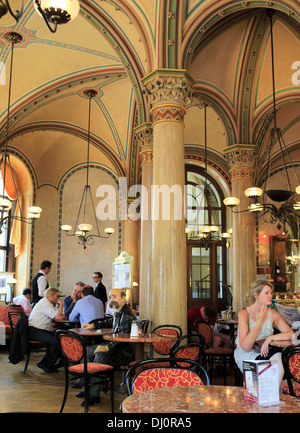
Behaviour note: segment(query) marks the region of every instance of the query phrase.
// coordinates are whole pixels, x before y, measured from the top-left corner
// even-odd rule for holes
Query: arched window
[[[187,187],[186,202],[186,217],[187,239],[193,239],[197,236],[202,234],[201,228],[204,226],[214,226],[218,227],[218,233],[225,231],[226,224],[225,217],[225,207],[222,205],[223,195],[217,184],[209,177],[206,179],[203,169],[195,167],[187,167],[186,174],[186,183]]]
[[[186,226],[187,232],[186,236],[187,242],[187,288],[188,308],[197,305],[202,305],[209,304],[215,307],[218,311],[230,305],[230,300],[226,289],[227,285],[227,261],[228,243],[221,237],[221,233],[226,232],[226,211],[224,203],[223,205],[224,194],[215,179],[208,175],[206,176],[203,168],[195,166],[186,165]],[[207,226],[215,226],[218,228],[210,238],[205,238],[205,233],[203,228]]]

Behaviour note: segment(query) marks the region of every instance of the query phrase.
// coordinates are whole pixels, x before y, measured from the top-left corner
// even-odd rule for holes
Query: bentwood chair
[[[163,339],[152,342],[150,348],[150,358],[153,358],[154,352],[162,356],[169,356],[171,348],[175,340],[171,339]],[[175,336],[176,340],[182,336],[182,330],[179,326],[166,324],[167,325],[160,325],[156,327],[152,330],[152,334],[162,335],[169,336]]]
[[[79,378],[83,378],[84,388],[85,413],[88,412],[90,394],[89,389],[91,384],[90,380],[92,377],[103,378],[110,382],[111,402],[111,410],[114,414],[114,370],[113,366],[99,363],[87,363],[87,356],[86,343],[84,338],[78,334],[71,331],[63,330],[56,330],[56,336],[58,340],[65,371],[65,388],[64,395],[60,411],[62,413],[67,399],[69,383],[73,380],[77,380]],[[93,382],[92,384],[103,383],[103,381]]]
[[[290,395],[295,397],[300,398],[300,344],[296,345],[292,345],[284,348],[282,352],[282,361],[285,373],[286,379],[282,383],[282,388],[283,392]]]
[[[49,345],[45,344],[44,342],[32,340],[27,339],[27,348],[25,356],[25,359],[24,374],[26,373],[29,363],[31,352],[43,352],[48,351],[49,354]],[[16,329],[17,324],[20,318],[21,318],[26,322],[28,321],[27,317],[24,312],[16,311],[9,311],[8,314],[10,326],[12,334],[13,336]],[[49,356],[48,358],[48,368],[49,366]],[[26,328],[28,324],[27,322],[26,326]]]
[[[203,362],[205,367],[210,366],[208,367],[209,373],[210,381],[212,381],[214,367],[216,364],[221,362],[223,366],[224,384],[225,386],[227,382],[227,364],[233,363],[233,348],[213,348],[213,332],[211,328],[208,324],[204,323],[200,323],[196,321],[195,324],[195,330],[205,338],[205,345],[203,353]]]
[[[202,361],[202,357],[205,343],[204,337],[200,334],[190,334],[181,337],[173,343],[170,352],[170,358],[180,358],[191,359],[199,363],[203,362]],[[184,364],[183,367],[190,367],[190,364]]]
[[[170,365],[167,367],[160,367],[160,358],[140,361],[131,366],[126,375],[126,387],[128,395],[144,391],[165,387],[186,386],[209,385],[209,378],[205,369],[197,362],[191,359],[179,358],[169,358]],[[187,364],[189,364],[190,368],[184,367],[182,366]]]

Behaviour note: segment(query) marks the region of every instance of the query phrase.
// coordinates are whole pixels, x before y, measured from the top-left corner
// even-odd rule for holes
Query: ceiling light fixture
[[[13,10],[11,8],[8,0],[0,0],[0,18],[1,18],[9,12],[11,16],[15,19],[16,22],[18,22],[23,13],[23,0],[22,1],[20,10],[16,10],[16,12],[13,12]]]
[[[21,205],[19,200],[16,181],[10,160],[10,156],[8,152],[8,143],[10,119],[10,111],[11,91],[12,83],[13,59],[14,45],[21,42],[23,38],[18,32],[9,32],[4,35],[4,38],[11,43],[11,59],[9,80],[7,112],[6,133],[5,142],[0,165],[3,184],[3,189],[2,194],[0,197],[0,233],[2,233],[4,227],[7,230],[9,221],[18,220],[27,223],[32,224],[35,219],[39,218],[42,211],[40,207],[34,206],[28,207],[28,214],[27,218],[22,216]],[[14,211],[14,215],[10,212],[13,204],[14,200],[18,205],[18,212]],[[9,190],[10,197],[8,194],[8,187],[9,185]]]
[[[93,245],[95,237],[103,238],[107,238],[114,233],[114,228],[105,228],[104,231],[106,236],[100,234],[95,209],[91,192],[91,188],[89,184],[89,159],[90,137],[91,102],[97,95],[97,91],[93,89],[90,89],[83,92],[89,99],[88,123],[87,156],[87,161],[86,184],[84,188],[75,224],[74,230],[71,225],[62,225],[60,229],[65,232],[67,236],[75,236],[78,238],[78,242],[85,250],[87,245]],[[94,226],[86,221],[87,213],[89,211],[89,217],[91,214],[94,219],[96,230],[96,234],[90,234]],[[75,231],[78,225],[79,230]],[[88,208],[88,201],[89,203],[89,210]]]
[[[300,202],[296,200],[295,193],[300,195],[300,182],[290,156],[282,135],[281,129],[277,126],[275,90],[274,46],[273,43],[273,17],[274,11],[268,9],[267,14],[269,18],[270,28],[271,57],[272,75],[273,116],[274,120],[274,126],[271,130],[267,150],[267,177],[263,188],[253,187],[246,189],[244,193],[251,201],[247,209],[239,211],[233,210],[241,201],[236,197],[228,197],[224,199],[224,204],[232,209],[233,213],[249,212],[254,213],[263,218],[266,223],[277,224],[278,231],[282,228],[281,224],[285,225],[287,220],[295,227],[298,225],[292,223],[292,218],[299,218]],[[286,181],[288,188],[274,189],[270,186],[271,164],[273,158],[275,154],[280,154],[282,159]],[[255,170],[255,179],[261,174],[263,157],[260,154],[257,159],[257,164]],[[291,181],[288,168],[292,170],[296,180],[296,185],[295,192],[292,190]]]
[[[57,29],[57,25],[65,24],[74,19],[78,14],[80,9],[80,5],[78,0],[34,0],[34,6],[39,15],[41,15],[45,22],[49,30],[53,33],[55,33]]]

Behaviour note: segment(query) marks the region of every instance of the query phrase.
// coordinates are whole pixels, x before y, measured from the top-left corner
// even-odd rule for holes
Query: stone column
[[[187,327],[186,247],[184,205],[185,166],[184,161],[184,118],[186,111],[186,102],[191,93],[194,82],[184,70],[156,70],[142,80],[144,84],[152,107],[151,113],[153,117],[153,188],[151,197],[152,205],[152,223],[153,227],[152,246],[152,276],[151,281],[152,303],[152,327],[164,324],[175,324],[180,326],[185,334]],[[163,194],[158,194],[158,189],[164,190]]]
[[[151,323],[151,276],[152,254],[152,230],[151,207],[151,188],[153,181],[153,134],[152,123],[144,123],[135,129],[135,133],[141,144],[140,158],[141,170],[142,174],[141,179],[142,188],[141,199],[141,224],[140,228],[141,232],[140,237],[140,270],[139,293],[139,300],[140,310],[139,315],[141,319],[149,319]]]
[[[126,251],[129,255],[133,257],[133,281],[138,283],[139,277],[139,221],[135,219],[136,215],[135,214],[131,215],[130,212],[130,205],[135,199],[127,199],[121,204],[122,208],[123,225],[122,232],[122,251]],[[138,287],[133,286],[133,290],[127,292],[126,300],[133,308],[134,306],[133,304],[139,303]]]
[[[245,305],[245,297],[250,285],[256,278],[255,222],[256,223],[255,213],[242,212],[240,213],[233,213],[232,268],[232,283],[233,305],[233,310],[238,313]],[[230,171],[232,182],[232,196],[239,198],[240,203],[233,211],[238,211],[247,209],[249,205],[249,199],[245,196],[244,191],[249,187],[254,186],[253,181],[254,164],[256,156],[255,146],[251,145],[237,145],[228,147],[224,151],[224,157],[231,168]]]

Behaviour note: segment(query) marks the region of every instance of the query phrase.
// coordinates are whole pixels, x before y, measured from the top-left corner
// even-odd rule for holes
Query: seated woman
[[[271,341],[280,340],[290,340],[293,334],[292,330],[275,309],[269,308],[272,304],[272,285],[265,281],[259,280],[251,284],[247,298],[253,302],[248,307],[243,309],[239,312],[238,323],[238,332],[236,340],[236,348],[234,354],[236,363],[241,371],[243,371],[243,360],[277,360],[279,368],[279,389],[281,389],[281,383],[283,378],[284,372],[281,359],[281,354],[282,348],[269,346]],[[279,333],[274,334],[274,328],[278,328]]]

